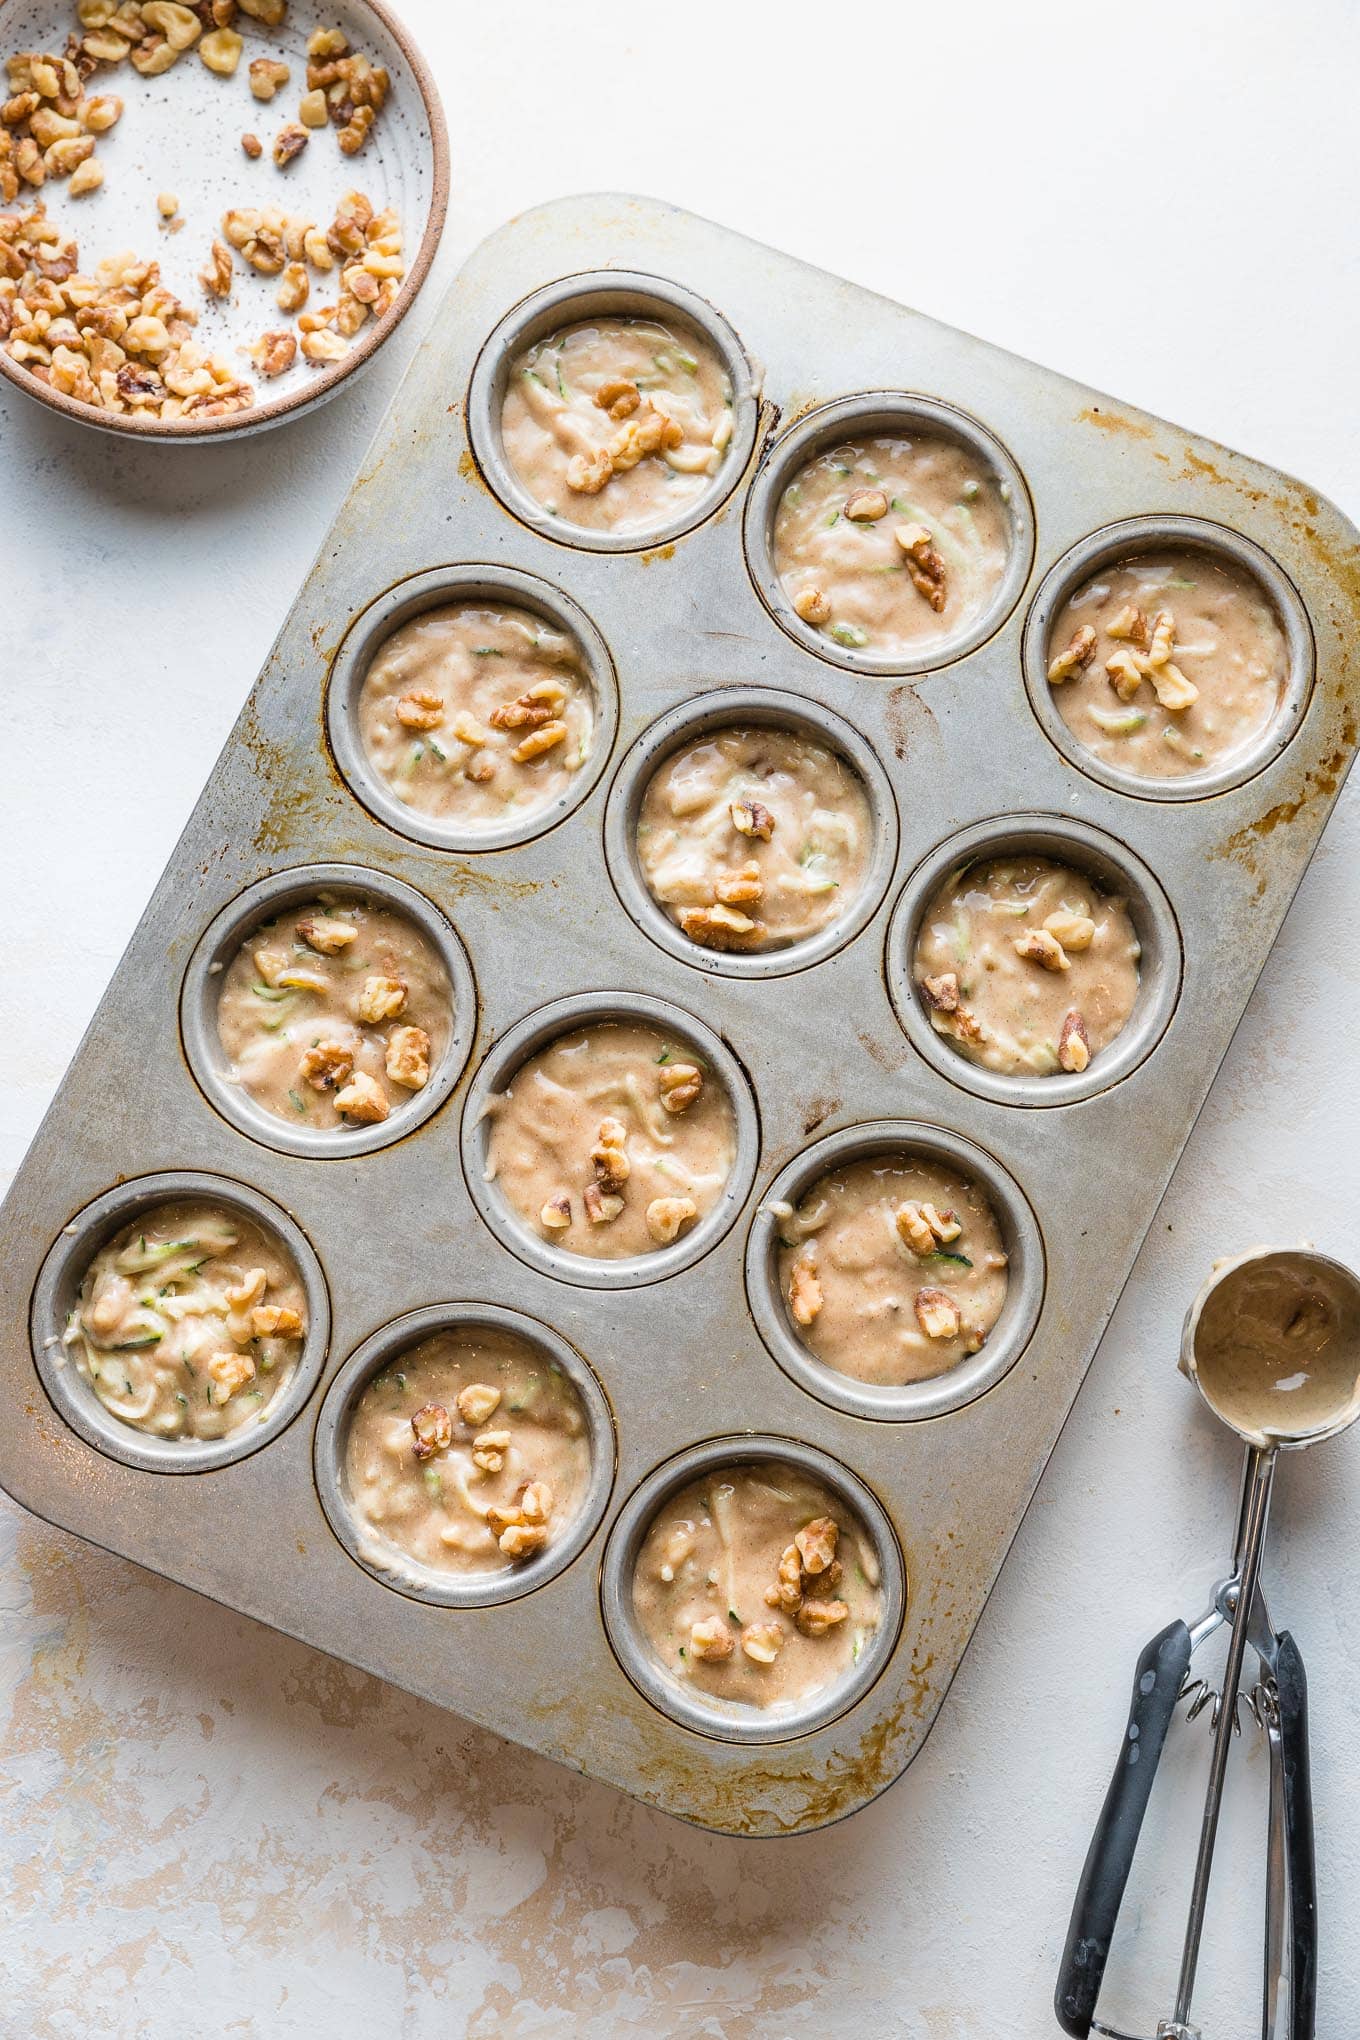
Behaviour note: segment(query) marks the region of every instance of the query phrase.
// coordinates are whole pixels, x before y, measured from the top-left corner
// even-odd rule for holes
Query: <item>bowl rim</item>
[[[374,16],[400,49],[419,90],[429,125],[434,169],[430,205],[420,244],[394,304],[339,361],[325,368],[304,386],[225,416],[138,422],[132,415],[100,411],[34,379],[0,347],[0,374],[25,396],[82,425],[140,440],[180,441],[229,438],[281,422],[326,399],[390,337],[410,311],[429,273],[446,224],[450,190],[448,125],[434,75],[417,44],[385,0],[354,0],[354,4]]]

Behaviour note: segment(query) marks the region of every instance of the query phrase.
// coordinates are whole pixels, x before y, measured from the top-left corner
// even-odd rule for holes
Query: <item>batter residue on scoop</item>
[[[1138,994],[1140,948],[1126,904],[1072,868],[1039,856],[1017,856],[961,866],[942,886],[924,916],[915,949],[915,977],[935,1028],[969,1059],[1008,1075],[1079,1073],[1118,1036],[1132,1014]]]
[[[736,725],[686,745],[659,768],[646,788],[637,827],[638,856],[648,888],[690,939],[710,949],[751,951],[779,948],[807,939],[848,912],[863,886],[871,847],[873,821],[859,776],[826,744],[798,730]]]
[[[1279,617],[1262,587],[1246,570],[1216,555],[1190,548],[1166,547],[1133,556],[1103,569],[1074,592],[1054,620],[1047,651],[1047,675],[1059,712],[1072,733],[1096,758],[1143,778],[1174,778],[1227,764],[1267,728],[1281,706],[1289,676],[1289,647]]]
[[[590,1481],[591,1459],[587,1422],[576,1388],[559,1364],[523,1338],[496,1326],[472,1326],[441,1331],[391,1360],[365,1385],[350,1418],[344,1458],[349,1505],[371,1562],[399,1571],[414,1568],[455,1575],[506,1572],[554,1544],[577,1517]]]
[[[717,1203],[735,1158],[736,1132],[733,1108],[720,1081],[686,1045],[649,1025],[607,1022],[570,1031],[526,1060],[491,1106],[486,1173],[513,1210],[534,1232],[566,1251],[602,1258],[633,1258],[668,1246],[698,1223]]]
[[[306,1329],[305,1289],[291,1259],[258,1223],[235,1209],[204,1202],[171,1202],[147,1212],[118,1232],[90,1263],[63,1336],[63,1347],[105,1408],[130,1427],[164,1438],[217,1441],[262,1418],[296,1369]]]
[[[1234,1427],[1260,1444],[1308,1436],[1347,1418],[1360,1398],[1360,1316],[1352,1286],[1323,1266],[1301,1263],[1286,1251],[1243,1262],[1210,1291],[1200,1314],[1194,1342],[1197,1376],[1209,1401]]]
[[[635,1616],[657,1662],[671,1677],[716,1699],[773,1711],[789,1711],[848,1675],[882,1618],[880,1571],[872,1542],[857,1516],[821,1482],[783,1462],[758,1462],[717,1468],[679,1490],[657,1512],[639,1552],[632,1588]]]
[[[906,1153],[853,1160],[817,1180],[793,1209],[780,1208],[779,1284],[800,1339],[819,1360],[845,1377],[881,1385],[900,1385],[941,1375],[981,1348],[1000,1315],[1007,1294],[1008,1260],[990,1202],[974,1182],[931,1158]]]

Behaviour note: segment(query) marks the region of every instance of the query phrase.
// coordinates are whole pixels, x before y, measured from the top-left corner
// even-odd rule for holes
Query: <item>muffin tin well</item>
[[[891,1783],[923,1744],[1350,761],[1355,741],[1360,602],[1347,575],[1355,530],[1304,486],[710,224],[647,200],[594,196],[521,216],[470,258],[304,586],[3,1210],[0,1243],[12,1280],[0,1360],[13,1419],[0,1438],[0,1485],[65,1527],[691,1820],[729,1832],[780,1834],[834,1821]],[[282,1238],[297,1228],[330,1330],[254,1449],[196,1482],[169,1478],[55,1378],[49,1341],[103,1202],[188,1171],[265,1201]],[[416,1328],[462,1310],[517,1314],[597,1385],[596,1488],[568,1543],[488,1597],[411,1593],[347,1549],[338,1468],[345,1413],[365,1372]],[[802,1716],[738,1725],[653,1684],[627,1636],[627,1567],[656,1500],[688,1464],[807,1452],[869,1524],[901,1595],[858,1675]],[[1187,518],[1259,553],[1297,658],[1291,704],[1245,779],[1172,802],[1111,782],[1050,729],[1033,659],[1052,605],[1112,532],[1170,533]],[[1012,565],[990,615],[917,666],[878,670],[786,617],[760,561],[780,475],[826,431],[865,425],[866,408],[967,433],[1010,489]],[[626,1264],[567,1255],[514,1219],[486,1176],[484,1108],[526,1055],[585,1017],[657,1021],[701,1055],[737,1112],[737,1161],[716,1211],[671,1246]],[[768,960],[702,954],[673,932],[642,887],[629,834],[646,772],[687,732],[770,712],[824,734],[861,773],[876,820],[871,879],[839,926]],[[454,990],[455,1040],[429,1085],[381,1127],[309,1137],[251,1109],[215,1053],[215,979],[254,921],[325,886],[374,895],[410,912],[440,948]],[[354,742],[353,706],[369,656],[396,621],[470,590],[534,611],[575,636],[597,696],[597,742],[568,798],[523,826],[477,838],[426,829],[375,785]],[[1007,1306],[980,1352],[936,1380],[882,1395],[834,1377],[799,1343],[775,1281],[771,1214],[834,1159],[887,1141],[939,1155],[988,1190],[1012,1264]],[[514,349],[578,315],[634,309],[687,319],[719,346],[734,383],[734,441],[709,493],[671,528],[606,544],[521,500],[497,453],[497,403]],[[962,857],[1026,845],[1074,860],[1129,897],[1144,957],[1134,1019],[1081,1078],[995,1079],[934,1035],[910,980],[913,931],[930,893]]]

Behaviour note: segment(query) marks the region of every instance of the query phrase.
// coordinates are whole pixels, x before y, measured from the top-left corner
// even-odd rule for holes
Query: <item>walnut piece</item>
[[[418,1461],[428,1460],[437,1451],[446,1451],[452,1443],[452,1427],[448,1409],[441,1404],[427,1403],[413,1413],[410,1422],[413,1435],[413,1452]]]
[[[253,1338],[265,1338],[269,1337],[294,1338],[301,1335],[303,1328],[302,1316],[292,1307],[273,1305],[264,1305],[252,1309],[250,1315],[250,1330]]]
[[[587,1217],[592,1224],[607,1224],[617,1219],[625,1206],[622,1196],[604,1192],[598,1184],[592,1182],[583,1193],[583,1201]]]
[[[718,874],[715,884],[716,899],[724,905],[739,907],[756,903],[762,898],[764,888],[758,865],[751,861],[738,868],[722,871]]]
[[[352,1073],[354,1065],[353,1053],[344,1044],[330,1040],[321,1040],[310,1046],[304,1053],[299,1064],[299,1073],[303,1080],[319,1091],[333,1090],[347,1082]]]
[[[385,1070],[390,1081],[408,1090],[421,1090],[429,1081],[431,1044],[427,1031],[417,1026],[407,1025],[392,1030],[385,1053]]]
[[[937,614],[944,610],[947,598],[946,575],[943,558],[933,546],[933,535],[925,525],[914,523],[895,528],[894,536],[905,557],[907,569],[914,586]]]
[[[374,974],[366,977],[357,1002],[357,1016],[363,1024],[373,1026],[395,1017],[403,1010],[407,999],[407,987],[401,979],[390,976]]]
[[[337,953],[357,940],[358,927],[336,916],[309,916],[297,924],[296,932],[309,947],[318,952],[329,955]]]
[[[1043,926],[1062,946],[1068,953],[1080,953],[1091,947],[1096,932],[1094,920],[1087,916],[1061,910],[1046,916]]]
[[[1067,1013],[1063,1022],[1058,1044],[1058,1059],[1061,1069],[1070,1073],[1081,1073],[1089,1066],[1091,1054],[1088,1032],[1082,1014],[1075,1007]]]
[[[789,1282],[789,1307],[795,1322],[804,1327],[811,1325],[823,1306],[824,1299],[820,1282],[811,1263],[801,1257],[792,1264]]]
[[[770,840],[775,829],[775,819],[770,810],[758,801],[749,800],[731,804],[729,811],[733,826],[742,835]]]
[[[820,1637],[849,1618],[849,1606],[842,1600],[805,1599],[794,1617],[797,1626],[803,1635],[813,1638]]]
[[[824,1573],[834,1560],[839,1531],[839,1525],[830,1517],[817,1517],[807,1524],[796,1534],[794,1542],[799,1554],[802,1570],[807,1575],[814,1576]]]
[[[281,88],[288,84],[291,74],[289,66],[276,59],[261,57],[250,62],[248,73],[250,91],[255,99],[263,103],[271,102]]]
[[[469,1383],[457,1393],[456,1405],[459,1416],[464,1423],[474,1427],[483,1426],[502,1400],[502,1391],[492,1386],[480,1383]]]
[[[512,1435],[508,1430],[481,1431],[474,1437],[471,1456],[474,1464],[483,1472],[496,1473],[503,1470],[506,1453],[511,1449]]]
[[[547,1230],[565,1230],[572,1224],[572,1208],[570,1196],[565,1192],[559,1192],[545,1202],[540,1211],[540,1222]]]
[[[1049,972],[1060,972],[1070,968],[1070,962],[1062,945],[1048,929],[1031,929],[1014,939],[1012,946],[1016,954],[1024,960],[1035,962]]]
[[[649,1236],[657,1245],[668,1245],[674,1241],[683,1227],[698,1217],[698,1209],[693,1199],[687,1196],[667,1196],[652,1200],[646,1207],[645,1222]]]
[[[271,379],[286,372],[295,362],[297,351],[297,342],[293,334],[285,330],[275,330],[264,333],[249,349],[250,357],[262,375]]]
[[[948,972],[922,978],[921,987],[929,1004],[933,1009],[947,1013],[955,1013],[959,1007],[959,983],[956,973]]]
[[[853,492],[848,496],[844,505],[844,515],[849,520],[859,522],[880,520],[886,515],[889,507],[887,498],[883,491],[875,489],[861,489]]]
[[[658,1086],[663,1107],[670,1115],[678,1114],[686,1110],[701,1094],[703,1083],[702,1074],[696,1066],[685,1062],[667,1062],[660,1067],[658,1073]]]
[[[621,420],[635,412],[639,407],[641,400],[636,383],[624,378],[612,378],[603,383],[594,395],[594,403],[616,420]]]
[[[961,1323],[961,1312],[955,1299],[944,1290],[936,1287],[926,1287],[917,1292],[914,1301],[915,1314],[922,1331],[932,1340],[950,1339],[958,1335]]]
[[[225,1405],[232,1396],[254,1379],[256,1371],[254,1359],[249,1355],[225,1349],[221,1349],[210,1353],[201,1364],[209,1377],[209,1401],[216,1406]]]
[[[356,1072],[347,1086],[337,1092],[334,1101],[338,1111],[358,1123],[380,1123],[388,1117],[389,1107],[385,1093],[375,1079],[363,1072]]]
[[[715,1615],[692,1625],[690,1632],[690,1651],[695,1658],[710,1661],[720,1661],[729,1658],[735,1649],[735,1640],[730,1627],[721,1616]]]
[[[290,122],[283,126],[275,138],[271,153],[275,165],[281,169],[286,167],[298,157],[307,146],[310,139],[307,129],[299,124]]]
[[[751,947],[763,937],[763,925],[734,908],[721,904],[710,907],[696,907],[685,909],[679,917],[679,924],[683,932],[694,941],[718,950],[737,950]]]
[[[1095,655],[1097,644],[1097,634],[1092,626],[1084,625],[1075,632],[1065,648],[1053,658],[1048,667],[1047,678],[1050,684],[1060,684],[1089,666]]]
[[[823,590],[815,586],[808,586],[798,591],[792,600],[795,613],[803,620],[814,625],[821,625],[828,621],[832,613],[832,603]]]
[[[752,1661],[762,1665],[772,1664],[783,1646],[784,1633],[776,1623],[758,1622],[746,1625],[741,1632],[740,1638],[742,1650]]]

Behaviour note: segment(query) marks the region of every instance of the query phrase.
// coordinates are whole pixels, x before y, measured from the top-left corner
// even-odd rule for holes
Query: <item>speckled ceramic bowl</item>
[[[0,373],[28,396],[81,423],[124,435],[167,441],[218,439],[259,431],[324,402],[365,366],[409,310],[428,272],[444,225],[449,189],[447,130],[435,83],[421,55],[384,0],[289,0],[285,19],[274,29],[240,11],[233,25],[245,42],[234,76],[215,75],[191,47],[163,75],[144,77],[127,61],[97,70],[85,85],[86,94],[115,93],[125,102],[122,119],[95,139],[104,182],[98,190],[72,199],[66,179],[49,176],[40,190],[24,185],[6,211],[43,200],[52,219],[78,236],[80,273],[92,273],[100,259],[127,250],[159,261],[165,284],[200,314],[195,337],[212,353],[226,357],[255,388],[253,406],[223,415],[165,419],[103,410],[48,387],[23,367],[0,341]],[[228,209],[275,206],[327,227],[343,194],[358,189],[378,212],[393,206],[402,224],[406,273],[394,302],[381,318],[369,318],[339,361],[312,367],[300,356],[280,377],[265,380],[242,351],[266,331],[298,327],[277,305],[278,278],[258,274],[237,254],[229,299],[210,296],[199,279]],[[275,167],[271,146],[284,123],[297,123],[306,80],[308,38],[317,27],[343,29],[353,49],[390,71],[390,93],[361,152],[344,155],[334,126],[312,131],[307,147],[283,169]],[[61,52],[71,31],[81,32],[74,0],[0,0],[0,59],[30,51]],[[252,96],[248,66],[258,57],[287,63],[292,76],[269,103]],[[308,309],[336,302],[340,266],[324,275],[311,268]],[[165,191],[177,197],[179,225],[160,218],[157,198]],[[252,161],[241,144],[245,133],[258,136],[264,152]]]

